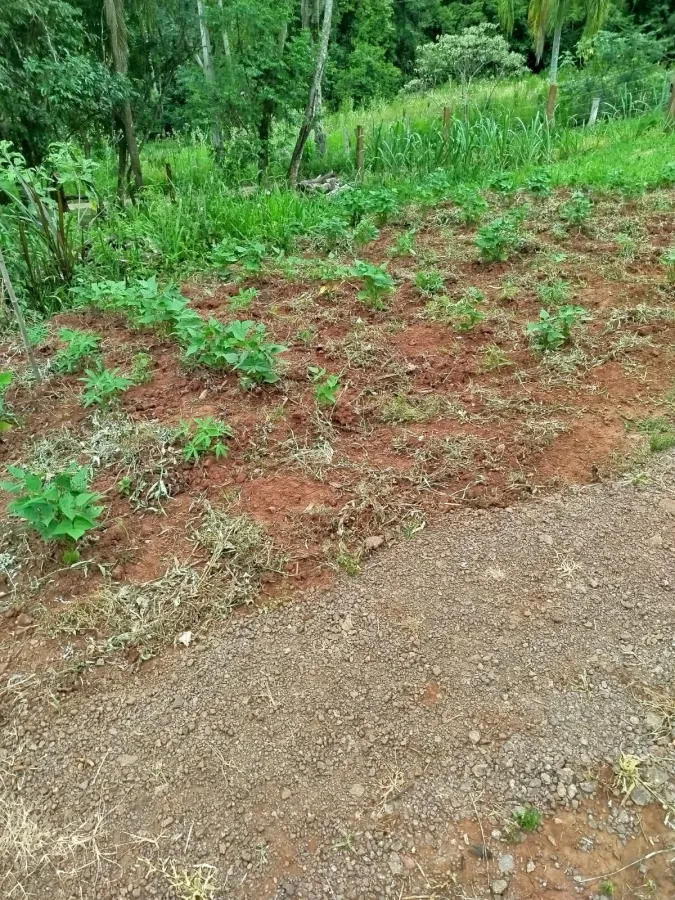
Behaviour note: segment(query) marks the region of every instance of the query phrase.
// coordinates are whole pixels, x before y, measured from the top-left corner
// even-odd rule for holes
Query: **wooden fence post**
[[[347,157],[349,157],[351,151],[350,144],[350,137],[348,129],[344,127],[343,132],[343,142],[344,152]]]
[[[592,101],[588,122],[588,126],[592,126],[596,124],[601,98],[596,96]]]
[[[451,113],[451,109],[448,105],[443,108],[443,134],[444,140],[447,144],[449,140],[450,133]]]
[[[549,89],[546,112],[548,122],[552,123],[555,117],[555,111],[558,88],[558,84],[550,84]]]
[[[356,130],[356,162],[358,174],[362,176],[364,172],[365,164],[365,154],[364,131],[362,125],[357,125]]]

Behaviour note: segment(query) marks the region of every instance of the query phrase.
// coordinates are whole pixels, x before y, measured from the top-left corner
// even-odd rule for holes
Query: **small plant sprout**
[[[51,367],[55,372],[65,374],[72,374],[82,371],[87,363],[99,358],[101,339],[99,335],[75,329],[64,328],[59,331],[59,338],[66,346],[58,352],[51,362]]]
[[[394,290],[394,281],[385,268],[362,261],[357,260],[349,270],[349,274],[362,280],[363,286],[357,296],[368,309],[382,310],[386,309],[384,299]]]
[[[81,397],[84,408],[97,405],[107,408],[118,399],[119,394],[128,390],[134,383],[130,378],[123,376],[117,368],[109,370],[100,366],[96,369],[86,370],[85,377],[79,380],[85,385]]]
[[[521,830],[527,832],[534,832],[540,825],[543,818],[541,812],[534,807],[523,807],[515,810],[513,814],[513,818]]]
[[[354,243],[358,246],[363,247],[377,239],[380,233],[378,228],[371,222],[363,218],[354,230],[353,235]]]
[[[198,462],[201,457],[209,453],[213,453],[217,459],[226,456],[228,452],[228,448],[221,438],[226,437],[232,437],[232,429],[224,423],[211,417],[196,418],[189,422],[181,421],[177,434],[177,437],[184,442],[184,456],[187,461]]]
[[[396,240],[388,252],[389,257],[405,257],[409,256],[414,257],[416,256],[415,246],[417,233],[417,229],[411,228],[397,235]]]
[[[562,307],[554,313],[542,308],[540,312],[539,321],[535,323],[528,323],[526,327],[526,333],[530,339],[533,347],[538,350],[544,352],[560,349],[571,340],[572,331],[575,326],[589,321],[591,317],[583,307],[567,305]]]
[[[615,883],[608,879],[602,881],[600,886],[602,894],[605,897],[611,898],[616,896],[617,889]]]
[[[521,230],[521,225],[525,215],[525,211],[522,207],[496,219],[478,230],[475,241],[479,251],[481,262],[503,262],[508,260],[510,253],[520,248],[523,243],[523,236]]]
[[[525,183],[528,190],[532,193],[539,196],[548,196],[551,192],[551,178],[550,173],[543,169],[539,169],[532,173]]]
[[[255,287],[249,287],[251,288],[241,289],[234,295],[230,299],[230,310],[234,311],[247,310],[258,296],[259,292]]]
[[[334,406],[337,401],[337,395],[341,385],[341,380],[339,375],[327,375],[326,369],[313,366],[309,368],[309,376],[316,386],[315,389],[315,398],[318,405],[326,407]]]
[[[514,365],[503,349],[494,344],[487,347],[483,354],[482,367],[484,371],[490,371]]]
[[[593,201],[582,191],[574,191],[569,200],[561,204],[559,211],[560,218],[568,227],[581,228],[589,218],[593,208]]]
[[[152,379],[152,372],[153,360],[150,354],[144,352],[140,352],[135,354],[132,361],[131,380],[135,385],[146,384]]]
[[[91,475],[90,469],[73,464],[60,474],[47,478],[19,467],[8,466],[8,471],[14,480],[1,483],[2,489],[18,496],[9,506],[9,511],[15,516],[24,520],[36,531],[45,542],[57,541],[63,539],[76,543],[89,531],[97,527],[103,507],[98,505],[102,496],[89,490]]]
[[[556,278],[548,280],[537,285],[536,291],[540,302],[551,305],[556,305],[564,303],[568,300],[570,292],[569,282],[563,279]]]
[[[675,247],[671,247],[662,254],[661,261],[666,270],[666,278],[669,284],[675,285]]]
[[[457,189],[453,194],[453,199],[457,206],[457,216],[462,224],[467,226],[477,224],[482,218],[489,208],[489,205],[479,192],[469,186],[464,186]]]
[[[426,297],[430,297],[437,294],[442,294],[445,288],[444,279],[440,272],[436,270],[421,271],[416,274],[415,281],[415,286],[421,295]]]
[[[0,434],[9,430],[12,426],[13,422],[13,418],[6,408],[4,394],[10,386],[13,380],[13,374],[10,372],[0,372]]]
[[[662,452],[675,447],[675,426],[668,419],[662,418],[648,418],[639,423],[638,428],[649,437],[649,448],[652,453]]]

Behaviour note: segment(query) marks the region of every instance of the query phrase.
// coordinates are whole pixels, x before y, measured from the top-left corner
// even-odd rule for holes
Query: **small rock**
[[[184,704],[184,698],[180,695],[176,695],[172,702],[172,707],[175,709],[181,708]]]
[[[499,857],[498,863],[499,873],[503,875],[508,875],[512,873],[515,867],[515,860],[513,855],[509,854],[504,854]]]
[[[663,539],[661,535],[657,533],[652,536],[648,539],[648,544],[653,547],[659,548],[663,546]]]
[[[468,736],[470,742],[474,744],[478,744],[481,736],[479,730],[471,730]]]
[[[388,861],[389,868],[391,872],[394,876],[403,874],[404,870],[403,862],[399,854],[395,852],[391,852],[389,856]]]
[[[439,677],[441,674],[441,667],[435,664],[432,668],[432,672],[435,677]]]
[[[282,882],[281,888],[284,892],[286,896],[293,897],[296,893],[296,889],[295,885],[290,882]]]
[[[542,543],[548,546],[552,546],[554,541],[552,536],[548,534],[542,533],[538,535],[538,540]]]
[[[645,806],[651,802],[651,794],[646,788],[641,785],[637,785],[633,790],[631,794],[631,799],[636,805]]]
[[[659,507],[666,512],[675,515],[675,498],[664,498],[659,501]]]
[[[536,869],[536,864],[531,860],[529,860],[526,865],[526,871],[529,875],[530,874]]]
[[[586,782],[581,782],[580,787],[583,793],[590,795],[596,791],[597,787],[597,783],[594,781],[584,781]]]
[[[287,787],[286,787],[281,790],[281,799],[284,800],[288,800],[291,796],[291,790]]]
[[[373,535],[367,537],[364,542],[364,548],[369,551],[374,550],[378,548],[382,545],[384,541],[384,537],[381,535]]]
[[[347,633],[353,631],[353,623],[351,614],[348,614],[341,623],[341,627],[343,631]]]
[[[349,792],[353,797],[360,798],[364,795],[365,791],[365,786],[359,783],[355,783],[350,788]]]
[[[124,767],[124,768],[132,766],[136,763],[138,759],[138,755],[133,755],[123,754],[118,760],[120,767]]]
[[[494,895],[499,896],[503,895],[506,891],[508,887],[508,881],[504,879],[496,879],[491,882],[491,890]]]
[[[16,624],[20,627],[27,627],[33,624],[33,618],[25,612],[21,612],[16,619]]]
[[[655,731],[660,731],[663,723],[662,716],[655,712],[648,712],[645,717],[645,723],[647,727]]]
[[[474,844],[469,846],[469,852],[473,855],[480,859],[484,859],[489,860],[493,858],[493,854],[491,850],[486,845],[482,844]]]
[[[488,771],[488,766],[484,763],[479,763],[473,766],[472,771],[475,777],[482,778],[486,776]]]

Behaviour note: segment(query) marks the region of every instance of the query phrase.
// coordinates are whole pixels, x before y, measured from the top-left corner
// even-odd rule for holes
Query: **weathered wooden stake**
[[[5,262],[4,255],[0,247],[0,275],[5,286],[18,323],[19,329],[26,353],[34,376],[39,383],[41,379],[40,373],[31,348],[22,311],[15,294]]]
[[[362,125],[357,125],[356,130],[356,159],[357,171],[359,175],[363,175],[365,167],[365,154],[364,131]]]
[[[348,129],[344,127],[343,132],[343,139],[344,153],[348,158],[351,152],[350,139],[350,135]]]
[[[595,97],[592,101],[591,108],[588,121],[588,125],[592,126],[596,124],[600,103],[601,97]]]

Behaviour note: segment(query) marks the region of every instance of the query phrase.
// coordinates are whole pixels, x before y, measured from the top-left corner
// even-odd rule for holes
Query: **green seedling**
[[[259,292],[256,288],[252,287],[245,289],[240,289],[236,294],[231,297],[229,306],[231,311],[247,310],[258,296]]]
[[[489,345],[485,350],[483,354],[482,367],[484,371],[490,371],[514,365],[507,355],[502,349],[495,345]]]
[[[315,389],[315,398],[317,403],[321,406],[334,406],[337,401],[337,397],[341,384],[340,376],[336,375],[331,375],[327,376],[326,368],[313,367],[309,367],[309,376],[316,386]]]
[[[363,218],[354,230],[353,235],[354,242],[357,246],[362,247],[374,241],[378,238],[380,233],[378,228],[371,222]]]
[[[364,286],[357,295],[367,308],[378,310],[387,309],[383,299],[394,290],[394,281],[384,267],[380,267],[363,261],[357,260],[349,270],[349,274],[362,280]]]
[[[15,421],[6,408],[5,401],[5,394],[13,380],[13,374],[9,372],[0,372],[0,434],[10,430]]]
[[[416,256],[415,246],[417,233],[417,229],[411,228],[406,231],[401,233],[397,236],[396,240],[388,252],[389,257],[405,257],[409,256],[414,257]]]
[[[600,886],[602,894],[605,897],[611,898],[616,896],[617,890],[616,885],[612,881],[607,879],[602,881]]]
[[[99,503],[102,495],[88,490],[92,472],[86,467],[79,467],[75,463],[65,471],[48,479],[20,467],[8,466],[8,471],[14,480],[1,483],[2,489],[19,496],[8,507],[11,514],[27,522],[45,542],[67,539],[77,541],[97,526],[103,508]]]
[[[198,462],[201,457],[212,452],[216,458],[226,457],[228,448],[221,438],[225,437],[232,438],[232,429],[224,423],[211,417],[196,418],[189,422],[181,421],[176,437],[184,442],[184,454],[186,461]]]
[[[662,452],[670,449],[675,446],[675,427],[668,419],[662,418],[649,418],[640,422],[638,425],[639,430],[648,435],[650,451],[654,453]]]
[[[538,284],[536,290],[540,302],[553,305],[564,303],[569,297],[570,289],[569,282],[563,279],[557,278]]]
[[[483,217],[489,208],[489,204],[482,196],[479,192],[472,188],[464,186],[456,189],[453,193],[453,199],[457,207],[457,216],[463,225],[473,225],[478,223]]]
[[[138,385],[148,383],[152,377],[152,372],[153,360],[150,354],[142,352],[135,354],[132,361],[131,380],[133,384]]]
[[[28,340],[31,347],[36,347],[42,343],[46,339],[49,334],[49,328],[46,324],[41,322],[30,326],[27,329]]]
[[[59,331],[59,339],[67,345],[55,355],[50,366],[55,372],[65,374],[72,374],[82,371],[87,363],[99,358],[101,339],[99,335],[75,329],[65,328]]]
[[[443,276],[435,269],[430,271],[421,271],[416,274],[415,281],[415,286],[421,295],[426,297],[430,297],[437,294],[442,294],[445,288]]]
[[[100,366],[99,368],[86,370],[85,377],[79,380],[85,385],[81,397],[85,409],[95,404],[106,408],[116,401],[120,393],[127,391],[134,383],[131,379],[120,374],[119,369],[108,370]]]
[[[525,210],[521,208],[498,218],[479,229],[475,239],[475,243],[479,250],[481,261],[486,262],[507,261],[511,252],[520,248],[523,243],[523,236],[521,230],[521,225],[525,215]]]
[[[671,247],[661,255],[661,261],[666,270],[666,277],[669,284],[675,284],[675,247]]]
[[[562,204],[559,209],[559,215],[561,220],[569,227],[579,228],[583,226],[589,218],[593,208],[593,201],[582,191],[574,191],[570,199]]]
[[[575,326],[591,320],[588,313],[583,307],[567,305],[552,313],[544,308],[540,312],[539,321],[535,323],[527,323],[526,332],[534,348],[543,352],[559,349],[571,340],[572,331]]]
[[[513,812],[513,818],[522,831],[529,832],[534,832],[540,825],[543,818],[541,812],[534,807],[526,807]]]
[[[227,268],[233,265],[240,265],[246,274],[256,274],[260,272],[263,260],[268,251],[265,245],[257,241],[243,242],[238,242],[227,237],[213,249],[211,256],[213,263],[220,268]]]
[[[318,223],[311,231],[311,239],[314,246],[321,250],[328,252],[343,249],[347,249],[350,243],[351,235],[345,221],[341,218],[334,216],[325,219]]]
[[[525,183],[527,189],[532,193],[539,196],[548,196],[551,192],[551,175],[545,170],[541,169],[532,173]]]

